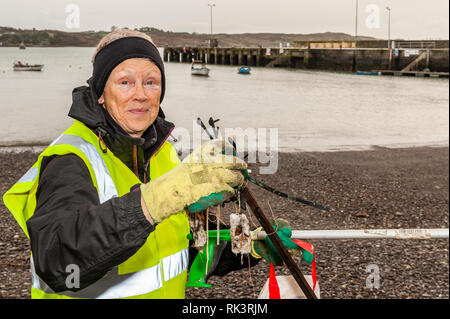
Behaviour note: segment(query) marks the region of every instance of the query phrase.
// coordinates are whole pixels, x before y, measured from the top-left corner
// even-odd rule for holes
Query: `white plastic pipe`
[[[420,239],[443,238],[449,238],[449,228],[444,229],[371,229],[349,230],[294,230],[293,229],[291,239],[319,239],[323,240],[332,239]],[[264,231],[260,231],[255,234],[252,234],[252,239],[257,239],[262,240],[266,237],[266,233]]]

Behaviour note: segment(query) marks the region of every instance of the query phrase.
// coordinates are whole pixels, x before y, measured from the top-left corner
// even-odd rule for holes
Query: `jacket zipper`
[[[135,145],[133,145],[133,160],[134,172],[138,179],[140,179],[139,176],[138,168],[137,153],[137,146]]]

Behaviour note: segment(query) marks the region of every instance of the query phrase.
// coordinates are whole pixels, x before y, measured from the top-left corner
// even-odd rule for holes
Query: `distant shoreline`
[[[40,30],[34,29],[23,30],[10,27],[0,26],[0,45],[8,47],[19,46],[22,42],[27,46],[76,46],[86,47],[95,46],[109,31],[97,31],[69,32],[57,30]],[[338,32],[321,32],[323,33],[299,34],[273,33],[266,33],[214,34],[213,37],[218,40],[221,47],[242,47],[255,46],[270,47],[281,42],[310,41],[354,41],[354,36],[349,34]],[[162,47],[167,46],[188,46],[192,47],[205,46],[211,38],[211,34],[166,31],[151,27],[142,27],[136,30],[145,33],[151,36],[155,44]],[[376,38],[360,35],[357,40],[376,40]]]

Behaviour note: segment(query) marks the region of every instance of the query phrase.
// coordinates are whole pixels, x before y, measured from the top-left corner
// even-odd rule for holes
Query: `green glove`
[[[204,197],[202,197],[196,202],[190,205],[186,208],[190,213],[197,213],[205,210],[209,207],[217,205],[228,199],[230,197],[228,191],[223,191],[219,193],[214,193]]]
[[[187,209],[190,213],[195,213],[200,212],[205,210],[209,207],[217,205],[221,203],[230,198],[229,193],[230,192],[225,191],[218,193],[214,193],[205,197],[200,198],[198,201],[188,206]],[[231,154],[235,157],[237,154],[235,148],[229,143],[227,142],[223,144],[222,153],[220,154],[226,154],[231,155]],[[248,180],[249,174],[247,169],[243,169],[241,172],[244,178],[244,180]]]
[[[277,230],[277,233],[282,242],[287,248],[289,253],[294,256],[302,250],[303,254],[303,258],[306,262],[311,263],[313,259],[311,254],[298,246],[291,238],[292,232],[289,222],[283,219],[276,219],[271,222],[274,229]],[[256,258],[264,258],[268,263],[272,262],[276,266],[280,266],[284,264],[281,257],[278,253],[275,247],[268,236],[263,240],[252,240],[252,250],[251,255]],[[254,231],[259,231],[263,228],[261,227]]]
[[[167,173],[153,180],[146,184],[141,185],[141,192],[143,200],[149,213],[154,220],[158,223],[168,217],[181,211],[190,205],[198,202],[193,208],[203,210],[212,205],[216,205],[233,196],[234,191],[233,187],[240,187],[244,182],[244,178],[241,171],[247,169],[247,164],[242,160],[233,155],[229,155],[232,148],[231,144],[221,140],[211,140],[195,150],[178,165]]]

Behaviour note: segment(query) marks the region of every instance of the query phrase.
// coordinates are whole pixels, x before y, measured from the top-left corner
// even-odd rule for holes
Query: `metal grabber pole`
[[[309,285],[301,271],[284,245],[260,206],[259,205],[251,191],[246,186],[241,193],[245,199],[247,204],[260,223],[263,228],[265,232],[269,237],[277,251],[281,257],[284,263],[287,267],[303,292],[307,299],[317,299],[317,297],[312,289]]]
[[[449,228],[439,228],[437,229],[365,229],[343,230],[293,230],[291,238],[294,239],[304,239],[308,240],[312,239],[323,240],[350,239],[441,239],[449,238]],[[265,231],[260,231],[253,234],[252,239],[263,240],[267,236]]]

